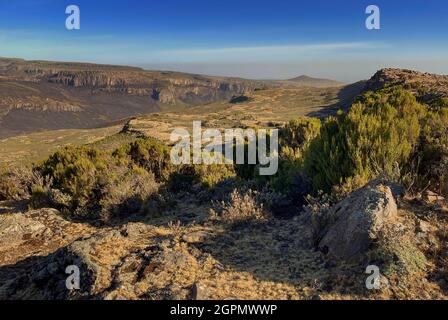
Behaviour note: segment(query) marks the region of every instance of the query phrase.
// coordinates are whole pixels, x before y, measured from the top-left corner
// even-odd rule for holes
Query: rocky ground
[[[446,299],[448,291],[448,214],[444,200],[430,193],[419,199],[402,198],[402,188],[382,182],[374,182],[329,209],[311,210],[286,219],[274,218],[267,221],[257,221],[238,224],[230,224],[211,218],[208,206],[198,205],[193,196],[185,196],[161,217],[135,217],[108,227],[70,221],[53,208],[26,212],[24,203],[2,203],[0,210],[0,299],[304,299]],[[71,265],[77,265],[81,269],[80,290],[67,290],[65,269]],[[380,289],[366,290],[367,265],[378,265],[380,272]]]

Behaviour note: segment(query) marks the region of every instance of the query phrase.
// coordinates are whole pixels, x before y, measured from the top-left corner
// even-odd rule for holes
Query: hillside
[[[7,139],[1,142],[16,154],[21,153],[13,147],[27,143],[30,157],[35,155],[34,145],[45,147],[44,160],[32,166],[19,166],[0,170],[0,299],[140,299],[145,300],[272,299],[295,300],[354,299],[448,299],[448,106],[445,102],[445,77],[394,69],[379,70],[370,80],[341,88],[278,87],[246,93],[239,99],[133,117],[117,135],[120,126],[98,129],[83,146],[56,147],[57,142],[78,145],[89,136],[89,129],[80,136],[74,131],[52,131]],[[279,168],[274,176],[257,176],[258,165],[235,164],[221,165],[189,164],[174,167],[170,158],[170,146],[165,143],[171,128],[178,127],[190,128],[192,120],[202,120],[205,127],[221,129],[235,127],[275,127],[279,129]],[[66,287],[66,266],[79,267],[81,277],[80,288],[72,291]],[[378,276],[372,279],[370,271],[378,269]],[[38,142],[48,138],[48,145]]]

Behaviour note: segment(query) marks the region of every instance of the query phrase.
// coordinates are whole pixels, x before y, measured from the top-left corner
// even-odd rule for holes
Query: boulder
[[[45,300],[76,299],[188,299],[191,295],[191,287],[203,268],[196,258],[197,251],[190,248],[186,242],[179,243],[167,237],[165,231],[156,227],[142,223],[130,223],[119,228],[104,228],[90,235],[82,237],[59,249],[45,256],[33,256],[12,265],[0,267],[0,299],[41,299]],[[73,271],[79,270],[79,288],[68,288],[66,284]],[[207,259],[202,258],[202,263],[206,263]]]
[[[0,250],[9,247],[16,247],[28,239],[33,238],[40,234],[44,231],[46,227],[43,223],[34,220],[21,214],[9,214],[7,215],[0,216],[0,240],[1,246]]]
[[[436,193],[429,190],[428,190],[423,193],[423,199],[429,203],[435,203],[440,201],[444,201],[445,199],[445,198],[441,196]]]
[[[323,252],[333,258],[351,261],[361,259],[374,242],[385,225],[397,222],[397,205],[390,187],[385,184],[375,181],[356,191],[330,209],[326,221],[326,225],[319,236],[318,248]]]
[[[192,287],[192,300],[201,300],[199,301],[210,300],[211,298],[210,289],[204,284],[199,282],[195,283],[194,283]]]
[[[187,243],[191,244],[195,244],[204,242],[210,235],[209,233],[202,231],[198,231],[194,232],[188,233],[182,236],[182,240]]]
[[[93,229],[89,226],[81,223],[72,223],[64,219],[59,211],[54,209],[44,208],[43,209],[33,210],[23,213],[4,214],[0,216],[0,266],[15,263],[31,255],[46,255],[80,237],[91,233]]]

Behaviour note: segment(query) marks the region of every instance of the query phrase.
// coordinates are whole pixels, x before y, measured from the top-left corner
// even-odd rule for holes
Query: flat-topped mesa
[[[440,75],[427,73],[404,69],[385,68],[380,70],[371,78],[366,83],[365,90],[376,90],[383,89],[386,85],[391,86],[402,86],[406,89],[412,91],[413,93],[424,101],[428,101],[435,98],[446,97],[448,96],[448,75]]]

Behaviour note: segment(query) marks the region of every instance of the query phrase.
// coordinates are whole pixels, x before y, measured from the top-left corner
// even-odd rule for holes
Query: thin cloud
[[[379,43],[365,42],[351,42],[347,43],[337,43],[315,44],[295,45],[273,46],[264,46],[242,47],[217,48],[207,49],[183,49],[170,51],[166,51],[163,53],[169,53],[171,52],[185,54],[213,54],[242,53],[250,53],[263,51],[264,52],[278,52],[291,51],[298,52],[323,51],[327,52],[332,50],[349,49],[366,49],[378,47]]]
[[[213,61],[217,60],[221,61],[244,60],[266,60],[290,58],[295,58],[308,55],[322,55],[337,51],[352,51],[376,49],[385,47],[385,43],[369,42],[349,42],[345,43],[333,43],[311,44],[293,45],[271,46],[238,47],[218,48],[190,49],[180,49],[159,51],[153,52],[149,60],[194,62],[195,61]]]

